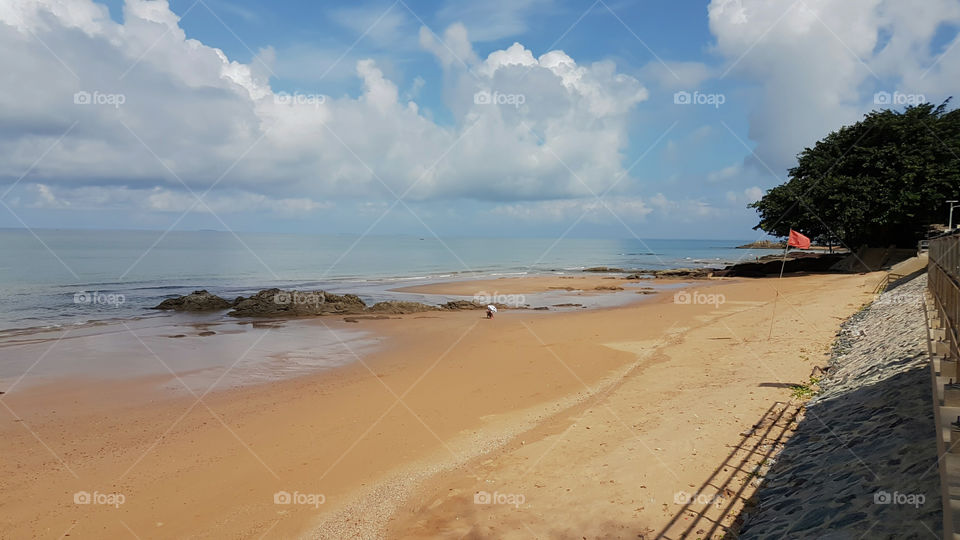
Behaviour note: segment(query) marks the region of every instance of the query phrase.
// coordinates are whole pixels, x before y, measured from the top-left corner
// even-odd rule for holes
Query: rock
[[[610,285],[612,286],[597,286],[596,285],[595,290],[602,291],[617,291],[624,290],[624,288],[619,286],[614,286]]]
[[[730,265],[721,270],[716,271],[716,275],[726,277],[760,277],[779,274],[782,265],[785,272],[828,272],[838,262],[846,256],[845,254],[836,254],[809,252],[792,252],[787,255],[785,266],[783,255],[770,255],[762,257],[755,261],[745,262]]]
[[[263,290],[247,298],[239,298],[228,315],[236,317],[294,317],[313,316],[331,314],[352,314],[361,313],[366,310],[366,304],[357,296],[352,294],[340,295],[333,294],[322,291],[287,291],[274,288]]]
[[[448,302],[439,307],[445,310],[450,310],[454,311],[459,310],[467,310],[486,309],[486,305],[481,303],[461,300]],[[493,304],[499,309],[506,309],[508,306],[501,304]]]
[[[485,304],[462,300],[448,302],[438,306],[418,302],[390,301],[379,302],[369,307],[358,296],[351,294],[337,295],[320,290],[312,291],[282,290],[278,288],[264,289],[249,297],[238,297],[232,302],[211,294],[205,290],[195,291],[188,295],[165,300],[154,309],[189,311],[213,311],[234,308],[227,314],[234,317],[277,318],[318,316],[323,315],[358,315],[367,313],[395,315],[431,311],[450,311],[487,309]],[[493,304],[499,309],[510,309],[511,305]],[[212,332],[199,335],[214,335]]]
[[[583,269],[583,272],[598,273],[621,273],[625,271],[620,268],[601,266]]]
[[[787,245],[783,242],[776,242],[768,240],[761,240],[738,246],[736,246],[736,249],[784,249]]]
[[[415,313],[427,311],[434,311],[439,308],[418,302],[394,301],[379,302],[368,308],[367,311],[373,313],[405,314],[410,313]]]
[[[164,310],[187,311],[197,312],[200,311],[211,311],[222,310],[230,308],[232,304],[228,301],[205,290],[197,290],[187,295],[164,300],[152,309]]]
[[[697,279],[711,278],[716,270],[708,268],[699,268],[695,269],[687,268],[679,268],[675,269],[659,270],[654,272],[654,277],[659,279],[670,278]]]

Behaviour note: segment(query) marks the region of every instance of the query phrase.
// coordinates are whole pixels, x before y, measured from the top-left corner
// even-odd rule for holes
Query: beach
[[[487,321],[482,311],[426,312],[350,323],[333,316],[280,324],[300,343],[325,332],[362,331],[376,338],[377,347],[342,346],[348,360],[316,371],[253,384],[221,385],[234,365],[230,362],[206,362],[205,382],[173,390],[189,368],[112,378],[78,375],[17,387],[0,398],[6,417],[0,432],[2,529],[10,537],[198,537],[279,538],[304,537],[652,537],[684,530],[685,497],[706,497],[720,522],[728,527],[751,491],[748,467],[730,464],[737,446],[770,412],[791,407],[791,386],[807,382],[814,366],[822,365],[840,323],[870,300],[878,274],[789,275],[783,279],[672,281],[656,294],[642,294],[608,276],[529,278],[433,284],[418,293],[439,295],[537,294],[569,286],[586,294],[630,297],[611,306],[546,310],[506,309]],[[164,365],[189,366],[192,345],[182,339],[168,339],[139,350],[122,347],[116,354]],[[728,494],[702,485],[726,465],[737,478]],[[595,289],[610,283],[625,290]]]

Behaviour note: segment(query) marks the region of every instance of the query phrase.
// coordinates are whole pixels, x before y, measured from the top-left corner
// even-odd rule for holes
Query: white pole
[[[787,254],[789,247],[789,240],[784,250],[781,269],[776,288],[775,289],[776,292],[775,297],[773,304],[773,309],[771,315],[771,320],[769,329],[768,334],[768,341],[771,339],[775,315],[776,305],[779,294],[779,287],[784,271]]]

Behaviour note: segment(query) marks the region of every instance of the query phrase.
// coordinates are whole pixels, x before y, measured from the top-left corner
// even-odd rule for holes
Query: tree
[[[959,198],[960,185],[960,110],[947,111],[949,99],[937,107],[929,103],[908,107],[902,112],[887,110],[870,112],[861,121],[833,132],[799,154],[797,166],[789,170],[789,181],[770,190],[759,200],[748,206],[758,211],[760,220],[756,228],[774,236],[785,237],[791,228],[802,232],[818,243],[839,242],[853,249],[862,245],[911,247],[923,236],[931,223],[943,223],[945,215],[945,200]]]

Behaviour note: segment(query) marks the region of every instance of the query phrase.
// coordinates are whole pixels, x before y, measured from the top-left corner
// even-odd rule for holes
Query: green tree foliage
[[[853,249],[862,245],[885,246],[892,244],[907,247],[924,237],[929,224],[945,222],[947,209],[944,200],[960,198],[960,110],[947,111],[948,100],[938,107],[928,103],[909,107],[902,112],[888,110],[871,112],[861,121],[833,132],[799,155],[797,166],[789,170],[789,181],[770,190],[758,201],[748,206],[757,210],[761,220],[755,228],[777,237],[787,236],[791,228],[802,232],[818,243],[839,242]]]

